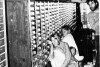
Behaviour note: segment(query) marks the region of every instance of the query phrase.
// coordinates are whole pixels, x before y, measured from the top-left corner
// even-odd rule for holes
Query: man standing
[[[95,45],[97,52],[97,56],[96,61],[97,61],[96,65],[98,65],[95,67],[98,67],[99,61],[99,4],[98,0],[87,0],[87,4],[88,4],[91,10],[91,12],[89,12],[88,16],[87,14],[87,21],[89,25],[89,28],[93,29],[95,32],[95,36],[94,34],[95,38]]]
[[[94,31],[95,30],[96,33],[94,34],[99,35],[99,4],[97,0],[87,0],[87,4],[88,4],[91,10],[91,12],[89,12],[88,16],[87,14],[87,21],[90,25],[90,29],[91,27]]]

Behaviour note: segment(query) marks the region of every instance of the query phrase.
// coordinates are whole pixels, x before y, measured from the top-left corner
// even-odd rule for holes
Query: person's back
[[[62,41],[68,43],[69,47],[74,47],[76,50],[75,58],[80,61],[83,60],[83,56],[79,56],[79,52],[76,44],[74,38],[70,32],[70,27],[68,26],[63,26],[62,28],[63,38],[62,36]]]
[[[78,50],[77,46],[73,37],[71,34],[69,34],[65,36],[62,41],[68,43],[69,47],[73,46],[74,48],[75,46],[76,50]]]

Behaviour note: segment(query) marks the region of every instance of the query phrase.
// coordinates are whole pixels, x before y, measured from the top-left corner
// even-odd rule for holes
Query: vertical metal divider
[[[37,43],[37,32],[38,34],[37,27],[37,20],[36,9],[37,1],[33,2],[36,4],[34,4],[35,10],[35,20],[36,32],[36,48],[38,46]],[[36,64],[38,64],[37,61]],[[38,50],[37,49],[37,51],[38,51]],[[34,67],[34,66],[33,65],[33,67]]]
[[[49,12],[49,0],[48,2],[48,27],[47,38],[49,37],[49,19],[50,21],[49,17],[50,19]]]
[[[49,2],[49,37],[51,34],[51,20],[50,22],[51,15],[50,17],[51,13],[50,15],[51,11],[51,2]]]
[[[42,30],[41,23],[42,25],[41,20],[41,8],[42,2],[40,0],[40,29],[41,33],[40,31],[41,41],[42,44],[42,34],[41,36],[42,32],[41,28]]]
[[[44,2],[44,25],[43,25],[45,29],[45,0]],[[43,40],[45,40],[45,30],[44,28],[43,36]]]
[[[54,34],[54,15],[53,15],[53,31],[52,31],[53,33],[52,34]],[[53,7],[53,12],[54,12],[54,2],[53,2],[53,6],[52,7]],[[54,14],[54,13],[53,13]]]
[[[44,20],[45,24],[45,41],[46,39],[46,2],[44,2],[44,10],[45,8],[44,12],[45,18],[44,17],[45,22]]]
[[[60,20],[59,20],[60,18],[59,14],[60,16],[59,11],[60,13],[59,8],[60,8],[59,4],[60,4],[59,0],[58,1],[58,21],[60,29],[61,27]]]
[[[44,8],[43,6],[44,12],[44,19],[43,17],[44,22],[43,20],[44,25],[43,25],[45,28],[45,2],[43,2],[43,4]],[[45,29],[43,29],[43,40],[45,40]]]
[[[53,33],[54,27],[54,21],[53,16],[54,18],[53,13],[54,9],[53,11],[54,7],[54,5],[53,7],[54,2],[52,2],[52,20],[53,18],[52,23],[52,35],[54,32]]]
[[[36,31],[36,44],[38,47],[37,40],[38,37],[37,32],[38,34],[37,27],[38,29],[37,24],[37,18],[36,11],[37,5],[37,1],[35,1],[35,7],[34,5],[35,9],[35,19]]]
[[[5,0],[3,0],[3,16],[4,28],[4,36],[5,48],[5,55],[6,59],[5,57],[6,61],[6,67],[8,67],[8,63],[7,52],[7,40],[6,35],[7,37],[6,32],[6,19],[5,15],[6,17],[5,12]]]
[[[48,37],[48,2],[47,0],[46,9],[46,41]]]
[[[64,2],[64,26],[66,22],[65,21],[65,16],[66,16],[65,12],[65,8],[66,6]]]
[[[47,30],[48,28],[47,37],[48,39],[49,37],[49,16],[50,18],[49,13],[49,0],[48,2],[48,8],[47,6],[48,10],[48,23],[47,23],[48,25]]]
[[[45,8],[46,8],[45,4],[47,3],[45,1],[44,3],[44,25],[45,23],[44,27],[46,27],[45,17],[46,13],[45,15],[46,11]],[[45,31],[44,36],[44,41],[46,38],[46,28],[43,30]]]
[[[30,0],[28,0],[28,14],[29,12],[28,17],[29,15],[29,20],[28,20],[30,25],[29,29],[30,27],[30,39],[32,42],[31,38],[32,39],[31,35],[32,37],[31,30],[31,24],[30,13]],[[31,59],[32,57],[32,44],[31,46],[32,43],[33,42],[30,43],[31,47]]]
[[[33,58],[32,53],[33,55],[32,51],[33,49],[32,45],[33,47],[32,40],[32,25],[31,20],[32,22],[31,14],[31,5],[34,5],[36,3],[34,1],[30,2],[32,1],[28,0],[28,9],[27,7],[28,11],[29,14],[28,15],[29,17],[29,18],[28,22],[29,20],[30,32],[30,36],[31,44],[30,42],[31,48],[31,55],[32,61],[31,59],[32,67],[33,67]],[[35,9],[35,7],[32,7],[33,8]],[[34,18],[33,20],[35,20]]]
[[[58,9],[57,7],[58,11],[57,19],[58,19],[57,21],[58,23],[57,27],[58,25],[59,29],[58,27],[59,30],[61,28],[59,26],[59,0],[58,0],[57,5]]]
[[[40,2],[40,19],[41,23],[40,21],[41,25],[40,23],[41,29],[41,51],[43,49],[42,45],[43,39],[42,41],[43,36],[42,27],[42,14],[43,2]],[[42,52],[43,54],[43,51]]]
[[[55,1],[54,3],[54,32],[57,30],[56,25],[56,20],[57,22],[56,17],[56,10],[55,12],[57,3]]]
[[[41,7],[40,9],[41,5],[41,1],[38,3],[40,3],[39,7],[40,11],[39,10],[40,14],[40,20],[39,18],[40,22],[40,26],[39,24],[40,28],[40,32],[39,41],[40,46],[41,44]]]
[[[42,37],[43,39],[43,31],[42,33],[43,28],[42,25],[43,27],[42,21],[43,23],[42,18],[42,14],[43,2],[41,2],[40,9],[40,13],[41,17],[40,15],[41,19],[41,40],[43,43]]]
[[[42,2],[40,2],[40,21],[41,25],[40,23],[41,28],[40,26],[41,30],[40,28],[41,32],[41,44],[42,42],[42,25],[41,21],[42,23],[41,17],[42,19],[41,14],[41,10]]]

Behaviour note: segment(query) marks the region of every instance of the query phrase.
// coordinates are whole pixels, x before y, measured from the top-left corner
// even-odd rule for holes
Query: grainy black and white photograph
[[[100,36],[99,19],[99,0],[0,0],[0,67],[100,67],[100,56],[99,58],[100,51],[99,34]]]

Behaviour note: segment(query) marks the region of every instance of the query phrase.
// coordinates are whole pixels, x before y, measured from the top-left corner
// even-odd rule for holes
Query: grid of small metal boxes
[[[76,13],[76,4],[74,3],[66,3],[58,2],[40,1],[31,1],[33,0],[29,1],[29,16],[30,28],[31,46],[32,62],[32,67],[45,67],[43,66],[47,63],[48,59],[47,59],[49,55],[50,50],[50,46],[46,43],[46,41],[50,36],[52,34],[56,31],[60,29],[62,26],[66,24],[71,26],[73,24],[73,20],[77,19],[75,18],[76,14],[75,11]]]
[[[7,48],[6,35],[6,25],[5,12],[5,0],[0,0],[0,67],[8,67],[7,60]]]

